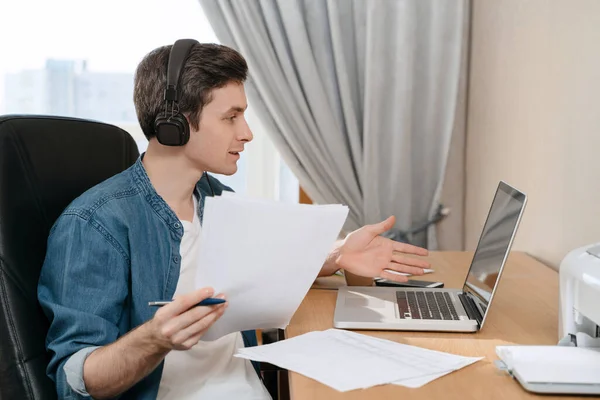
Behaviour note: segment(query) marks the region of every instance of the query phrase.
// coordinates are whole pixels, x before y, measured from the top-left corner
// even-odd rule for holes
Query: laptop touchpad
[[[343,306],[343,318],[356,321],[373,322],[386,320],[396,318],[395,293],[388,291],[368,294],[350,290],[346,293]]]
[[[369,297],[365,297],[358,295],[354,294],[352,295],[348,295],[345,300],[345,306],[350,307],[358,307],[379,308],[383,308],[386,306],[386,302],[380,299]]]

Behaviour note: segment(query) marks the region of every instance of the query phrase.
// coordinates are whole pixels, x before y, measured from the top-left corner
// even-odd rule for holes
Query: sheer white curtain
[[[428,220],[437,220],[443,179],[455,121],[465,116],[457,113],[462,72],[465,68],[465,27],[468,20],[469,0],[438,1],[434,0],[259,0],[199,0],[221,42],[240,50],[249,62],[251,80],[247,86],[250,99],[258,108],[272,138],[311,197],[320,203],[341,203],[349,205],[350,211],[345,227],[348,232],[362,225],[378,222],[390,215],[396,215],[396,224],[390,235],[400,241],[412,233],[410,240],[417,244],[436,248],[435,230],[423,231]]]

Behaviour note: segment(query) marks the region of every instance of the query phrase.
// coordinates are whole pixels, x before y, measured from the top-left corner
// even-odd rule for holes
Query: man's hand
[[[212,296],[215,291],[211,288],[203,288],[188,294],[176,297],[172,303],[162,307],[155,314],[154,318],[148,322],[148,329],[155,343],[162,348],[169,350],[187,350],[196,345],[207,329],[223,315],[228,303],[212,306],[205,306],[193,307],[198,303],[203,300]],[[223,294],[218,296],[218,298],[224,298]]]
[[[419,247],[391,240],[380,235],[393,227],[395,220],[393,216],[377,224],[364,226],[348,235],[337,250],[336,266],[357,275],[367,277],[381,277],[400,282],[406,282],[408,277],[385,271],[390,270],[418,275],[423,275],[423,268],[429,268],[431,264],[423,260],[406,255],[428,256],[428,250]]]
[[[205,288],[178,297],[171,303],[158,310],[152,319],[120,338],[116,342],[93,351],[84,362],[83,376],[86,389],[91,396],[98,399],[112,398],[126,391],[155,369],[168,353],[172,350],[187,350],[194,346],[210,326],[222,316],[228,303],[212,306],[194,306],[204,299],[213,295],[214,290],[210,288]]]

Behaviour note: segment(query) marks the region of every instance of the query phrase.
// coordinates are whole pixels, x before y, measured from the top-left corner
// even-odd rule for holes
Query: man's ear
[[[190,131],[190,135],[193,133],[199,132],[202,124],[202,112],[201,110],[196,113],[196,115],[192,115],[192,113],[188,112],[182,115],[186,116],[185,117],[188,123]],[[195,120],[196,124],[192,123],[194,122],[194,118],[196,118]]]
[[[193,125],[190,117],[190,113],[188,112],[189,113],[184,113],[183,115],[185,118],[187,122],[190,129],[190,133],[194,130],[196,130]]]

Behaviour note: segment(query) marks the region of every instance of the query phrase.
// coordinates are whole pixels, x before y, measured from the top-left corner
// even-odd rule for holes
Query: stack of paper
[[[255,329],[285,328],[313,283],[337,238],[348,213],[348,208],[340,205],[319,205],[288,204],[271,201],[250,199],[234,195],[206,198],[202,230],[202,241],[196,277],[196,288],[212,286],[216,293],[225,293],[229,304],[225,314],[203,335],[202,340],[214,340],[232,332]]]
[[[340,391],[346,391],[391,383],[414,388],[419,387],[437,378],[478,361],[482,358],[466,357],[401,344],[360,334],[354,332],[335,329],[330,329],[325,331],[313,332],[268,345],[239,349],[235,356],[252,360],[269,363],[304,375]]]

